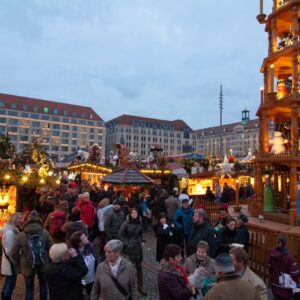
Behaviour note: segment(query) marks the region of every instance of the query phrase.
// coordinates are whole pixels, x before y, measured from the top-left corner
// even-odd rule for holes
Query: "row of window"
[[[22,106],[22,110],[24,111],[28,111],[31,110],[35,112],[41,112],[46,114],[51,113],[55,115],[57,115],[61,113],[64,116],[80,117],[85,119],[86,118],[93,119],[93,114],[86,115],[85,113],[78,113],[75,111],[69,112],[71,111],[65,110],[60,110],[57,108],[50,109],[50,108],[45,106],[43,107],[36,105],[31,106],[27,104],[23,104]],[[17,104],[15,103],[11,103],[9,107],[9,108],[13,109],[17,109]],[[5,107],[5,103],[2,101],[0,101],[0,107],[3,108]]]
[[[59,122],[61,121],[65,123],[73,123],[82,125],[97,126],[102,127],[104,126],[104,122],[97,122],[89,120],[80,119],[70,118],[55,116],[43,115],[45,114],[32,113],[13,111],[0,109],[0,115],[19,116],[25,118],[29,118],[45,120],[50,120],[55,122]]]

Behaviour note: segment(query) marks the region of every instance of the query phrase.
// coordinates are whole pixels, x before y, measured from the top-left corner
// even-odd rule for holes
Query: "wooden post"
[[[236,187],[235,202],[234,210],[237,214],[238,213],[241,211],[241,207],[239,205],[239,182],[237,178],[236,183]]]
[[[295,102],[292,106],[291,121],[291,136],[292,150],[292,154],[293,156],[297,156],[298,148],[298,126],[298,106]]]
[[[298,71],[298,50],[296,50],[293,52],[292,65],[292,93],[294,97],[297,97],[298,93],[298,78],[299,80]]]
[[[272,52],[275,52],[277,49],[277,43],[276,28],[276,19],[272,19],[271,22],[271,30],[272,46]]]
[[[287,209],[287,178],[286,174],[287,175],[286,171],[283,171],[282,176],[282,192],[284,204],[284,208]]]
[[[298,175],[297,168],[297,163],[295,162],[291,162],[290,177],[290,208],[289,213],[290,221],[290,225],[294,225],[297,218],[297,179]]]
[[[263,0],[260,0],[260,13],[262,16],[263,12]]]

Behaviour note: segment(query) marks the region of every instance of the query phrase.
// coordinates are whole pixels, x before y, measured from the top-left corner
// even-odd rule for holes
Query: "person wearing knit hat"
[[[125,220],[125,216],[121,208],[124,203],[124,202],[117,198],[113,203],[113,209],[110,211],[105,220],[105,229],[107,241],[114,239],[120,239],[119,231],[122,225]]]
[[[81,231],[85,234],[88,235],[87,225],[82,221],[80,216],[81,212],[81,209],[77,207],[73,207],[71,211],[71,214],[69,214],[67,222],[63,225],[61,230],[66,234],[66,241],[68,241],[73,233],[77,231]]]
[[[214,227],[217,233],[223,228],[226,226],[227,218],[229,217],[228,206],[229,205],[222,203],[219,209],[219,217],[217,222]]]
[[[237,220],[237,242],[243,245],[244,245],[244,249],[248,252],[249,244],[249,239],[250,237],[247,225],[245,224],[247,224],[249,220],[246,214],[241,213],[238,217]]]
[[[207,300],[221,299],[232,300],[257,300],[256,292],[253,286],[249,283],[241,278],[240,275],[235,273],[235,268],[232,259],[229,254],[225,253],[221,253],[215,260],[215,269],[218,281],[216,285],[205,295],[204,299]]]
[[[43,225],[36,210],[34,210],[29,213],[28,221],[23,225],[23,231],[18,233],[15,241],[11,249],[7,254],[11,259],[14,266],[20,268],[20,272],[24,277],[26,289],[25,299],[33,299],[35,276],[37,274],[39,278],[40,296],[40,300],[46,300],[48,292],[47,287],[47,282],[45,276],[45,269],[48,262],[48,253],[52,243],[50,236],[47,230],[43,229]]]

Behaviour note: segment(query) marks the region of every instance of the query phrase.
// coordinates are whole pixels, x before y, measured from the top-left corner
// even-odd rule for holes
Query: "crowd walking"
[[[222,202],[222,192],[213,198],[210,190],[206,190],[210,201],[220,202],[218,222],[213,225],[209,213],[203,208],[195,208],[186,190],[180,191],[173,187],[169,195],[165,189],[159,188],[135,190],[128,195],[112,187],[105,189],[91,186],[86,182],[65,182],[56,190],[45,190],[40,195],[40,200],[35,207],[21,213],[14,213],[1,231],[2,243],[1,273],[5,278],[1,293],[2,299],[7,300],[12,298],[18,274],[23,275],[25,290],[24,300],[34,300],[34,288],[39,288],[40,300],[56,300],[60,299],[69,300],[137,299],[148,296],[145,288],[143,269],[143,249],[147,243],[145,232],[153,229],[156,239],[156,259],[159,264],[157,282],[160,300],[177,299],[189,299],[268,300],[268,287],[250,268],[248,255],[249,247],[248,216],[242,213],[237,218],[230,216],[227,205]],[[278,238],[278,245],[270,253],[268,267],[270,274],[270,286],[275,300],[292,300],[299,280],[299,269],[294,256],[289,252],[287,236],[281,234]],[[34,287],[36,276],[38,280],[38,287]],[[225,187],[225,194],[229,191],[229,187]]]

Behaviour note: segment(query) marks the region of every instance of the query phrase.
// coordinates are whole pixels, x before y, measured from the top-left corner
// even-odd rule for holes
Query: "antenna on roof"
[[[220,85],[219,101],[220,115],[220,126],[222,126],[222,121],[223,105],[223,96],[222,85]]]

